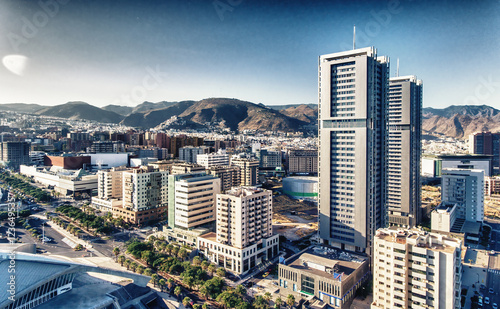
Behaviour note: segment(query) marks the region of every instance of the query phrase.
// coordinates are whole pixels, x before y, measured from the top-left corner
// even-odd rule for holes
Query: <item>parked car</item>
[[[490,294],[494,294],[494,290],[491,288],[489,288],[489,292]]]
[[[484,300],[484,304],[489,304],[490,302],[490,301],[489,297],[485,297]]]

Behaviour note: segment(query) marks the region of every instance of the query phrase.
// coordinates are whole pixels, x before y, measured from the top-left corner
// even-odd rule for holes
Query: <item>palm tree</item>
[[[136,272],[139,274],[142,274],[144,271],[144,266],[140,265],[139,264],[136,268]]]
[[[270,304],[270,303],[272,296],[270,292],[265,292],[265,294],[263,296],[264,300],[268,303]]]
[[[127,259],[124,261],[125,266],[127,269],[128,270],[129,270],[131,262],[131,260]]]
[[[125,260],[126,260],[125,256],[121,255],[118,257],[118,262],[119,262],[122,267]]]
[[[147,276],[151,276],[152,274],[152,269],[150,268],[146,268],[143,273],[143,274]]]
[[[225,272],[224,268],[220,267],[218,268],[217,268],[216,272],[217,276],[222,277],[220,278],[225,277],[226,272]]]
[[[173,249],[173,245],[172,244],[168,244],[166,247],[166,253],[169,255],[171,255]]]
[[[202,270],[207,271],[208,265],[209,267],[209,262],[205,260],[204,259],[201,263],[201,266]]]
[[[208,309],[208,305],[209,304],[205,303],[202,305],[202,309]]]
[[[211,275],[209,276],[213,276],[213,274],[216,270],[216,268],[214,264],[209,264],[207,268],[207,272]]]
[[[204,285],[200,287],[199,292],[201,296],[203,296],[204,299],[207,300],[209,296],[208,288]]]
[[[235,289],[235,292],[239,295],[243,297],[245,296],[247,292],[246,288],[242,285],[237,285]]]
[[[135,271],[138,266],[138,265],[134,260],[132,263],[131,261],[130,267],[132,271]]]
[[[172,278],[168,278],[167,283],[167,285],[169,289],[170,290],[174,284],[174,280]]]
[[[158,280],[158,275],[156,274],[152,274],[151,277],[152,282],[153,280],[154,287],[156,287],[156,284]]]
[[[182,302],[183,305],[187,307],[187,306],[191,301],[192,300],[188,297],[185,297]]]
[[[120,249],[117,247],[116,246],[113,250],[113,255],[114,253],[116,260],[117,258],[120,253]]]
[[[275,307],[278,309],[282,306],[283,302],[281,298],[281,297],[278,296],[275,300]]]
[[[165,278],[164,280],[163,278],[159,280],[159,284],[161,291],[162,293],[164,288],[164,287],[166,284]]]
[[[286,302],[289,307],[292,308],[293,304],[294,306],[295,301],[295,297],[291,294],[290,293],[287,297]]]
[[[177,298],[178,298],[182,291],[180,286],[176,286],[174,290],[174,296],[175,294]]]

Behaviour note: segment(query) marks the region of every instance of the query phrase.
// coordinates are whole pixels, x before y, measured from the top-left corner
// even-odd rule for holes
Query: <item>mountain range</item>
[[[180,120],[182,125],[188,128],[225,128],[234,131],[252,130],[269,131],[296,131],[306,128],[310,129],[317,124],[318,114],[317,104],[264,105],[230,98],[210,98],[197,101],[190,100],[175,102],[145,102],[134,107],[114,105],[108,105],[102,108],[96,107],[84,102],[70,102],[55,106],[48,106],[20,103],[0,104],[0,110],[5,110],[72,119],[83,119],[106,123],[119,123],[129,126],[146,129],[155,127],[168,128],[172,123],[172,119]],[[490,106],[453,105],[443,109],[429,108],[423,108],[422,115],[422,129],[424,134],[432,134],[437,133],[456,138],[466,138],[469,134],[479,131],[489,131],[496,132],[500,131],[500,111]]]

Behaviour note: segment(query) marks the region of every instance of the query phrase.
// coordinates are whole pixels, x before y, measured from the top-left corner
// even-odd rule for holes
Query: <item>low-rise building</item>
[[[328,305],[334,308],[349,308],[357,289],[369,278],[369,259],[365,256],[358,255],[330,247],[320,246],[312,246],[300,252],[285,260],[280,262],[278,272],[281,294],[285,295],[291,293],[296,295],[301,298],[311,299],[315,298],[322,302],[321,307]]]
[[[196,162],[207,169],[212,166],[225,166],[229,165],[229,157],[225,150],[222,150],[222,149],[215,153],[201,154],[200,153],[197,157]]]
[[[55,192],[65,195],[69,195],[76,197],[86,193],[90,197],[93,190],[97,189],[98,176],[94,174],[89,173],[82,169],[74,170],[70,170],[54,167],[43,167],[20,165],[20,173],[31,178],[35,181],[49,187],[53,187]]]

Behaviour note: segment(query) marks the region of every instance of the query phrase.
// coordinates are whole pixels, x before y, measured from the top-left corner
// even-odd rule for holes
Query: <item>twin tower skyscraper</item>
[[[412,227],[420,222],[421,200],[420,166],[421,146],[422,82],[414,76],[394,77],[390,79],[389,58],[377,56],[376,49],[370,47],[319,56],[319,222],[320,236],[326,244],[347,250],[371,254],[372,242],[376,229],[393,225],[404,227]]]

